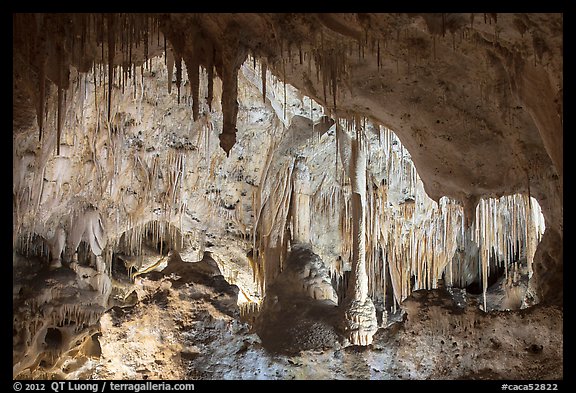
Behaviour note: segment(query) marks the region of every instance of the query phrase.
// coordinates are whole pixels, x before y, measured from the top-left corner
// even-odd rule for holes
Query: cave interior
[[[13,379],[563,379],[563,14],[544,13],[358,13],[254,14],[13,13]]]

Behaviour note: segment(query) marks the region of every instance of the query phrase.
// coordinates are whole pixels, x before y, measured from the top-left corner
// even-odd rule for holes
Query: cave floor
[[[155,280],[144,278],[139,280],[139,302],[132,306],[111,308],[101,319],[101,357],[69,361],[65,366],[67,378],[80,379],[267,379],[271,380],[316,379],[562,379],[562,310],[554,307],[534,307],[513,312],[496,311],[485,314],[476,307],[459,307],[447,303],[446,297],[438,292],[417,293],[407,304],[408,317],[378,330],[370,347],[343,347],[338,341],[330,347],[320,347],[294,352],[269,352],[247,322],[241,321],[233,296],[220,276],[192,283],[177,282],[178,275]]]

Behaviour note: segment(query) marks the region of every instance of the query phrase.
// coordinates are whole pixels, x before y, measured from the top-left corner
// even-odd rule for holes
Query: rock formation
[[[290,277],[291,288],[307,288],[306,300],[330,299],[338,312],[328,311],[321,323],[304,323],[312,333],[316,325],[332,341],[369,346],[390,317],[411,307],[407,301],[414,291],[461,287],[482,296],[478,307],[486,312],[493,308],[490,288],[497,281],[522,292],[507,298],[506,308],[549,307],[560,319],[563,293],[562,14],[14,14],[13,117],[14,376],[63,375],[67,357],[92,356],[101,318],[109,308],[132,305],[144,299],[142,282],[159,271],[171,275],[170,261],[194,264],[212,262],[227,281],[238,286],[238,305],[244,318],[253,313],[266,346],[266,316],[281,312],[271,306],[281,277]],[[515,277],[526,276],[530,281],[519,286]],[[307,266],[308,276],[293,266]],[[323,279],[312,280],[312,269]]]

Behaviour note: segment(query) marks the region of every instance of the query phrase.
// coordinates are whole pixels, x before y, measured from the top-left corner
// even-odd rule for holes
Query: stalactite
[[[223,86],[222,91],[221,101],[223,116],[223,125],[222,132],[219,136],[221,146],[228,156],[236,141],[236,127],[238,108],[237,96],[238,92],[238,70],[247,57],[247,49],[234,42],[238,37],[232,31],[228,33],[232,38],[232,42],[227,44],[231,55],[224,58],[220,74]]]
[[[104,45],[104,27],[103,29],[104,23],[104,17],[102,14],[100,17],[100,22],[99,27],[100,29],[98,34],[100,38],[100,40],[99,44],[101,47],[101,64],[105,64]]]
[[[132,64],[132,57],[133,39],[133,27],[130,23],[129,27],[128,36],[128,60],[129,68]]]
[[[207,67],[207,81],[208,85],[207,86],[207,103],[210,111],[212,111],[213,89],[214,67],[212,63],[210,63]]]
[[[330,67],[331,73],[332,92],[333,98],[333,104],[334,110],[336,113],[337,104],[336,106],[337,98],[337,65],[338,65],[337,61],[337,57],[333,56],[331,60],[331,69]]]
[[[182,58],[180,54],[176,53],[175,56],[176,62],[175,60],[176,70],[176,76],[177,96],[177,101],[179,105],[180,103],[180,90],[182,79]]]
[[[163,39],[164,57],[164,64],[167,65],[167,40],[165,35],[163,35]]]
[[[287,97],[286,82],[286,78],[285,63],[283,59],[283,62],[283,109],[283,117],[285,121],[287,118]]]
[[[152,22],[155,30],[156,30],[157,40],[157,46],[160,46],[160,23],[159,19],[152,17],[151,18]]]
[[[489,257],[488,257],[490,241],[487,231],[486,218],[487,214],[486,209],[486,201],[480,200],[477,216],[479,220],[476,225],[477,225],[478,236],[481,236],[482,243],[478,238],[478,242],[481,247],[480,253],[481,266],[480,264],[481,272],[482,291],[483,301],[483,310],[487,312],[487,300],[486,296],[489,270]]]
[[[339,119],[335,123],[335,173],[337,177],[338,171],[338,157],[340,153],[339,144],[340,123]]]
[[[377,44],[377,69],[379,70],[381,66],[380,49],[380,42],[378,39]]]
[[[125,27],[126,16],[124,15],[120,15],[119,27],[120,33],[120,52],[122,57],[121,64],[125,64],[127,60],[126,58],[127,54],[126,46],[126,41],[125,37],[126,33],[126,25]]]
[[[108,98],[107,119],[110,123],[111,113],[111,109],[112,89],[114,81],[114,66],[115,44],[115,38],[114,33],[115,25],[114,14],[109,14],[107,18],[108,23],[107,27],[108,39]]]
[[[526,255],[528,270],[529,277],[531,277],[533,273],[533,259],[535,251],[535,231],[533,221],[532,207],[532,203],[530,195],[523,195],[523,199],[524,209],[526,213],[525,224],[526,251]]]
[[[262,100],[265,104],[266,102],[266,62],[264,61],[263,60],[260,64],[260,69],[262,81]]]
[[[186,66],[188,74],[188,78],[190,85],[191,92],[193,103],[192,101],[193,117],[194,121],[198,121],[199,111],[199,98],[200,80],[199,69],[200,65],[196,54],[191,55],[193,56],[188,56],[184,59]]]
[[[328,82],[326,74],[325,76],[325,71],[327,67],[325,67],[325,63],[321,63],[320,66],[321,67],[320,70],[322,73],[322,86],[323,96],[324,102],[328,102],[327,97],[327,82]]]
[[[43,58],[40,59],[39,76],[39,94],[37,112],[37,119],[39,130],[39,141],[42,141],[42,136],[44,120],[45,106],[45,100],[46,62],[47,61]]]
[[[144,64],[147,66],[149,55],[149,38],[148,23],[147,19],[145,22],[144,29],[143,37],[144,43]]]
[[[58,103],[57,116],[57,127],[56,150],[56,155],[60,155],[60,142],[62,125],[63,107],[63,90],[60,86],[61,80],[61,71],[59,71],[58,97],[57,98]]]

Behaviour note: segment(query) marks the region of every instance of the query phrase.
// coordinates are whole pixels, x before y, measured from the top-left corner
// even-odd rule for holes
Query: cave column
[[[293,181],[294,193],[292,211],[293,241],[297,243],[310,243],[310,226],[311,222],[310,211],[311,210],[310,201],[311,190],[310,183],[310,173],[308,168],[302,161],[298,160],[295,165]]]
[[[352,345],[370,345],[374,334],[377,330],[376,310],[372,301],[368,296],[368,277],[366,268],[366,158],[363,143],[357,137],[351,141],[350,177],[352,188],[352,198],[351,202],[353,247],[352,252],[352,270],[344,307],[344,330]]]
[[[98,303],[104,307],[106,307],[110,295],[112,290],[112,283],[110,278],[106,272],[106,265],[104,260],[101,255],[96,255],[96,274],[92,277],[91,284],[97,292],[94,301]]]
[[[62,266],[61,259],[62,251],[64,250],[66,238],[66,233],[62,227],[58,227],[56,230],[54,235],[50,242],[50,253],[51,257],[50,264],[50,268],[53,269],[58,268]]]

